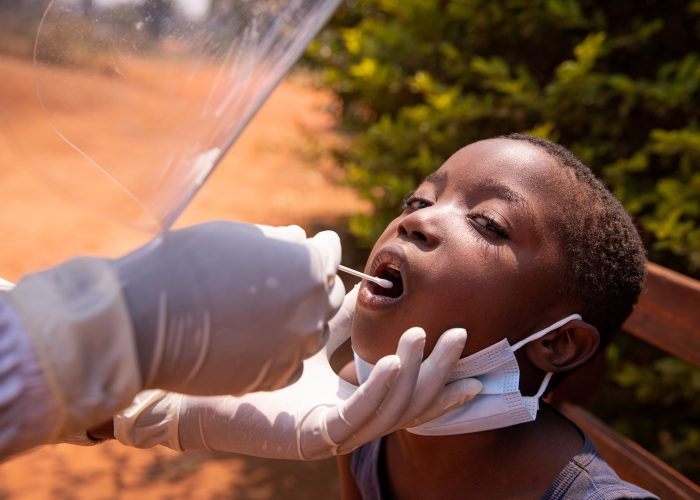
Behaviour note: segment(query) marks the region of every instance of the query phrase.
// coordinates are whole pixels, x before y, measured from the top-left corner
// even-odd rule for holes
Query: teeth
[[[393,264],[388,264],[386,267],[390,269],[392,269],[396,271],[399,271],[399,267]]]

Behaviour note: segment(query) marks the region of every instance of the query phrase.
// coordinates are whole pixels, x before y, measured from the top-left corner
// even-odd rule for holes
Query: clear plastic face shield
[[[169,228],[280,80],[286,74],[335,9],[340,0],[54,0],[49,3],[38,26],[34,48],[34,82],[38,103],[47,118],[46,134],[53,134],[56,147],[73,149],[73,160],[59,167],[27,137],[21,135],[21,123],[16,124],[18,148],[27,153],[26,164],[69,197],[95,208],[122,224],[155,233]]]

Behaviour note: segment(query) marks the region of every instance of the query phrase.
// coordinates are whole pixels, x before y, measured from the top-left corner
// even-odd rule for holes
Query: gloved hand
[[[141,394],[130,408],[115,417],[115,436],[124,444],[143,448],[161,444],[177,450],[204,450],[232,452],[265,457],[310,460],[350,452],[365,443],[401,428],[411,427],[435,418],[474,397],[481,389],[481,384],[471,378],[444,385],[466,342],[466,331],[455,328],[444,333],[428,358],[422,362],[425,334],[420,328],[409,329],[400,339],[396,355],[388,356],[379,360],[366,383],[358,388],[338,378],[328,361],[335,348],[347,339],[357,293],[354,289],[347,297],[342,310],[331,323],[331,337],[325,349],[304,362],[304,374],[295,384],[274,393],[255,393],[239,397],[196,398],[159,391],[151,391]]]
[[[323,347],[327,337],[327,322],[341,305],[345,290],[335,274],[340,260],[340,244],[336,234],[328,231],[307,240],[302,228],[269,228],[229,222],[211,222],[164,234],[142,248],[116,261],[96,258],[79,258],[23,279],[8,296],[28,332],[60,410],[51,441],[59,441],[110,418],[116,411],[127,406],[140,389],[157,387],[180,392],[200,394],[234,394],[257,390],[272,390],[288,384],[301,367],[302,360]]]
[[[307,240],[301,227],[271,228],[228,222],[213,222],[165,234],[156,241],[117,261],[116,265],[132,320],[145,387],[197,394],[239,394],[253,391],[272,390],[285,386],[300,369],[303,359],[318,351],[327,341],[327,323],[340,307],[345,293],[342,283],[336,275],[341,256],[340,240],[334,232],[325,231]]]

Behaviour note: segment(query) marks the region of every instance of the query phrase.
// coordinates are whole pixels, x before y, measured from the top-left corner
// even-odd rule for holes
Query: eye
[[[403,211],[413,211],[428,207],[433,203],[412,193],[404,199],[402,205]]]
[[[509,235],[508,232],[503,225],[499,223],[491,217],[483,213],[469,214],[469,218],[479,231],[488,233],[494,236],[504,239],[509,239]]]

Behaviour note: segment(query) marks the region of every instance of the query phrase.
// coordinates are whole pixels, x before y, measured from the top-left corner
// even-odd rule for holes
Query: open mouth
[[[369,270],[369,274],[390,281],[393,286],[387,289],[373,283],[366,281],[358,296],[358,304],[367,309],[374,310],[381,310],[395,306],[407,296],[407,278],[409,274],[409,266],[405,251],[400,245],[390,244],[383,248],[381,252],[375,257]]]
[[[403,281],[399,266],[396,265],[390,262],[382,262],[377,268],[374,273],[374,276],[388,280],[394,285],[390,288],[386,288],[371,282],[367,285],[370,289],[373,295],[394,298],[398,298],[403,294],[404,290]]]

